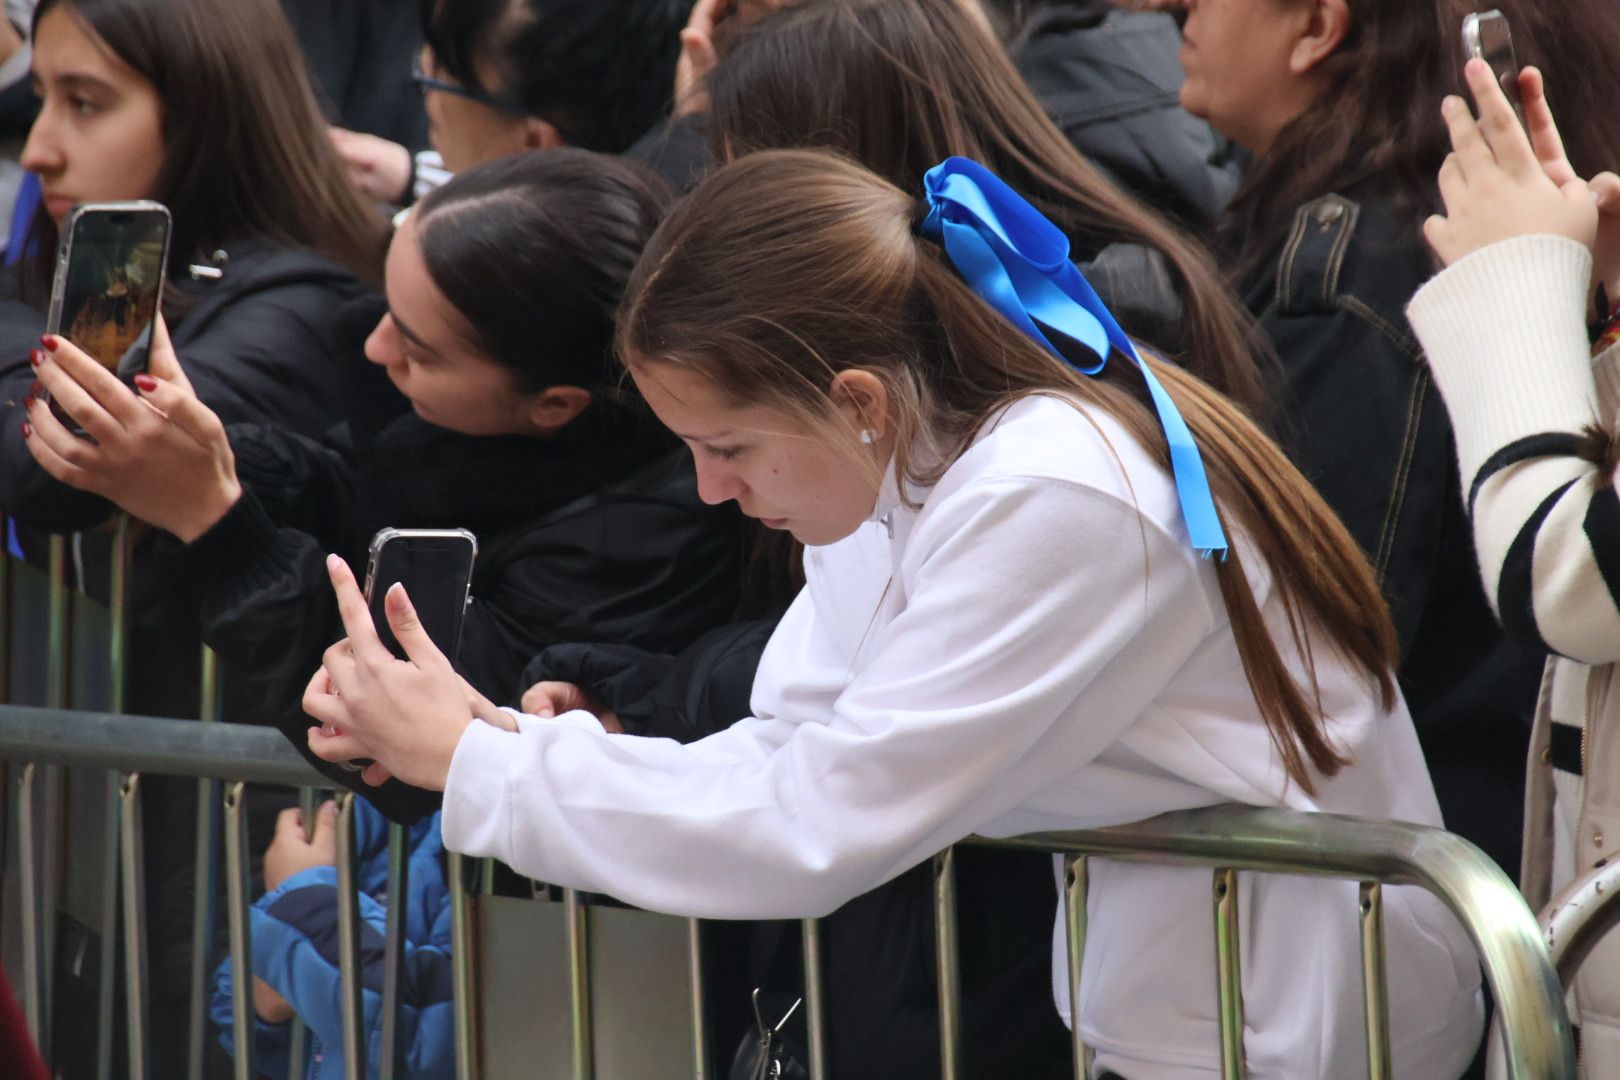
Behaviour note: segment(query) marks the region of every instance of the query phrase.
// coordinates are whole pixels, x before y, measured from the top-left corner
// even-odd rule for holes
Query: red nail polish
[[[29,353],[29,360],[32,367],[37,367],[43,362],[44,356],[43,352],[38,349],[32,349]]]
[[[31,394],[23,401],[25,411],[31,409],[35,403],[35,399]]]
[[[134,376],[133,380],[135,384],[141,391],[149,393],[155,391],[158,387],[158,381],[149,375],[142,373]]]
[[[47,352],[54,352],[58,346],[59,340],[56,335],[46,334],[41,337],[41,344]]]
[[[25,422],[20,425],[20,429],[22,436],[26,439],[30,438],[33,432],[31,424]]]
[[[36,379],[32,384],[29,390],[29,397],[37,397],[42,391],[42,384]]]

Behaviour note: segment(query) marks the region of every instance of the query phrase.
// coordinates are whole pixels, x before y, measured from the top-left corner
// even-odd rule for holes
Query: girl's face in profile
[[[693,454],[701,499],[713,505],[735,500],[742,512],[770,528],[788,531],[807,546],[830,544],[851,534],[872,514],[877,493],[874,469],[862,469],[846,448],[832,442],[833,434],[810,430],[784,412],[765,405],[736,406],[708,379],[671,363],[644,361],[630,368],[635,383],[659,420],[687,443]]]
[[[49,10],[40,20],[33,48],[33,82],[42,104],[21,156],[21,165],[40,176],[43,206],[59,226],[76,203],[151,198],[163,163],[162,108],[155,87],[121,60],[81,21],[68,3]]]
[[[365,342],[366,358],[385,368],[390,378],[423,420],[468,435],[533,434],[532,395],[522,389],[514,375],[473,346],[472,328],[434,282],[423,259],[413,216],[407,216],[391,243],[384,272],[389,310]]]

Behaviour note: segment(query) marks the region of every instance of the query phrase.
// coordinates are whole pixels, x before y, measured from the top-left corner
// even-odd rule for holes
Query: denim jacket
[[[1520,841],[1519,799],[1540,661],[1508,641],[1491,613],[1478,573],[1458,475],[1450,421],[1403,308],[1432,272],[1433,264],[1413,216],[1401,212],[1391,198],[1333,193],[1299,207],[1289,237],[1269,269],[1246,288],[1244,298],[1277,349],[1286,381],[1281,433],[1294,461],[1334,508],[1369,558],[1392,611],[1400,643],[1399,677],[1428,759],[1448,827],[1479,844],[1513,875]]]

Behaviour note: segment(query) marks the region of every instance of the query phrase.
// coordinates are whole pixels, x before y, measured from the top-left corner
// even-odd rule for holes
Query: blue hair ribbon
[[[1193,547],[1206,556],[1228,548],[1201,456],[1191,432],[1176,405],[1088,281],[1069,258],[1070,240],[1050,221],[986,167],[964,157],[951,157],[928,171],[923,180],[929,211],[921,227],[922,235],[941,243],[961,277],[982,299],[1057,358],[1086,375],[1101,373],[1112,348],[1133,359],[1140,369],[1168,442],[1172,475]],[[1054,345],[1049,333],[1074,342],[1095,356],[1095,363],[1083,364]]]

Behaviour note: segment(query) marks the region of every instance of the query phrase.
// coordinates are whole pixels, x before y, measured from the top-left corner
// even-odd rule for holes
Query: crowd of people
[[[964,837],[1105,826],[1226,801],[1446,826],[1495,858],[1535,907],[1620,846],[1620,702],[1609,682],[1620,655],[1620,175],[1620,23],[1607,0],[1499,0],[1525,67],[1505,84],[1458,42],[1469,0],[426,0],[418,13],[380,0],[10,0],[0,24],[0,123],[25,136],[0,288],[0,507],[13,557],[40,561],[52,536],[75,535],[77,587],[104,598],[112,520],[137,521],[125,710],[195,716],[202,643],[221,658],[226,720],[276,726],[337,787],[356,790],[366,922],[405,905],[404,1071],[423,1080],[454,1075],[445,851],[496,858],[508,873],[714,922],[705,984],[717,1046],[750,1045],[751,990],[788,1012],[802,977],[795,919],[824,915],[830,1069],[838,1077],[928,1077],[937,1058],[930,855]],[[966,1076],[1068,1077],[1070,1016],[1095,1052],[1091,1080],[1179,1080],[1220,1071],[1212,926],[1201,872],[1103,861],[1092,867],[1080,1001],[1071,1002],[1051,859],[971,846],[960,853]],[[251,994],[259,1071],[286,1075],[294,1016],[310,1027],[303,1076],[342,1075],[332,807],[305,819],[292,792],[256,788],[248,816],[263,859],[252,917],[253,986],[214,972],[210,1069],[228,1069],[233,996]],[[1256,1078],[1358,1075],[1366,1055],[1354,883],[1246,875],[1242,937],[1246,1064]],[[124,381],[47,320],[62,228],[78,203],[158,200],[172,215],[168,280],[146,371]],[[1388,889],[1385,912],[1395,1072],[1413,1078],[1480,1076],[1486,999],[1469,939],[1443,904],[1417,888]],[[182,1075],[190,991],[194,783],[144,786],[155,1075]],[[402,588],[370,603],[354,571],[383,527],[471,530],[479,546],[460,640],[432,641]],[[1584,1076],[1620,1075],[1620,945],[1605,945],[1583,972],[1578,996]],[[411,893],[386,897],[385,824],[408,825]],[[380,953],[365,975],[371,1069],[381,1028]]]

